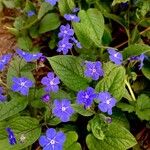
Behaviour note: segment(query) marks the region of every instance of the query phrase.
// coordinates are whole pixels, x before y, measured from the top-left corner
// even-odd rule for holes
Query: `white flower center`
[[[50,80],[50,85],[54,85],[53,79],[51,82]]]
[[[67,45],[63,44],[62,47],[65,47]]]
[[[71,15],[71,19],[74,19],[76,17],[72,16]]]
[[[109,105],[111,101],[111,98],[106,100],[106,104],[108,104]]]
[[[86,94],[85,97],[87,100],[89,97],[89,95]]]
[[[22,87],[26,85],[24,84],[27,82],[21,82],[21,84],[20,84]]]
[[[93,69],[92,72],[95,73],[96,71],[96,69]]]
[[[67,34],[67,31],[65,29],[64,33]]]
[[[51,140],[50,142],[53,146],[55,144],[55,140]]]
[[[117,57],[118,53],[114,54],[114,57],[118,58]]]
[[[66,107],[62,107],[62,111],[66,111]]]

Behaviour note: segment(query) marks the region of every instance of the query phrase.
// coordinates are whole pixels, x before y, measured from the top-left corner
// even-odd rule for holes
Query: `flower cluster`
[[[10,54],[6,54],[0,57],[0,71],[3,71],[6,65],[7,65],[10,60],[12,55]]]
[[[98,80],[99,78],[99,77],[103,76],[104,72],[103,73],[102,65],[100,61],[93,62],[89,61],[87,61],[85,62],[86,68],[84,72],[84,73],[86,77],[90,77],[94,80]]]
[[[58,36],[60,39],[60,41],[58,43],[58,47],[57,52],[63,52],[63,53],[65,56],[72,47],[74,43],[78,48],[82,48],[80,44],[81,43],[77,41],[73,35],[74,35],[74,30],[69,26],[71,25],[67,24],[65,25],[61,25],[60,27],[60,31],[58,35]]]
[[[58,132],[56,132],[56,130],[52,128],[48,128],[50,129],[47,129],[46,134],[46,136],[44,135],[39,138],[39,143],[41,147],[42,145],[43,149],[44,150],[61,150],[63,149],[63,145],[66,139],[66,137],[64,133],[60,131]]]
[[[11,128],[6,128],[6,129],[8,136],[9,142],[12,146],[13,145],[17,143],[16,141],[16,138]]]
[[[16,52],[19,56],[23,58],[26,62],[31,62],[36,60],[40,58],[41,56],[42,58],[42,53],[37,53],[33,54],[28,52],[22,51],[21,49],[17,49]]]
[[[4,88],[0,87],[0,102],[4,102],[6,100],[6,96],[3,95],[3,89]]]
[[[111,96],[109,92],[101,92],[97,94],[93,88],[89,87],[84,91],[82,90],[77,93],[77,100],[76,100],[78,104],[84,104],[82,105],[86,108],[91,107],[92,103],[93,103],[94,99],[98,99],[99,104],[98,107],[102,112],[107,112],[110,116],[112,113],[112,109],[116,104],[116,99],[112,97]]]

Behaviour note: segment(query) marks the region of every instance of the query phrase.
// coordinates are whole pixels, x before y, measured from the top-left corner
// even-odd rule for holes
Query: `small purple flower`
[[[146,58],[148,57],[143,54],[142,54],[138,56],[133,56],[129,58],[129,61],[136,61],[140,62],[139,66],[139,70],[141,70],[144,64],[145,63],[143,63],[145,58]]]
[[[13,145],[17,143],[16,140],[15,136],[12,130],[10,129],[12,128],[6,128],[6,129],[8,136],[9,142],[12,146]]]
[[[60,31],[58,35],[59,38],[64,38],[68,37],[69,39],[69,37],[74,35],[74,31],[71,27],[70,29],[70,25],[68,24],[66,25],[61,25],[60,27]]]
[[[56,132],[56,130],[52,128],[49,128],[48,130],[47,128],[46,135],[47,136],[43,135],[39,138],[39,143],[42,148],[43,146],[43,150],[63,150],[63,145],[66,139],[66,137],[64,133],[60,131],[58,132]]]
[[[53,6],[57,4],[56,3],[60,0],[45,0],[45,2],[49,3]]]
[[[91,106],[93,102],[93,101],[97,96],[97,94],[96,94],[94,89],[90,87],[88,87],[85,91],[81,90],[78,92],[77,96],[77,100],[76,100],[78,104],[83,104],[85,108],[87,108]]]
[[[75,8],[71,11],[74,13],[76,13],[81,10],[79,8]]]
[[[145,55],[143,54],[142,53],[139,57],[140,64],[139,65],[139,70],[141,70],[144,64],[143,62],[144,62]]]
[[[6,54],[0,57],[0,71],[3,71],[5,67],[5,65],[7,65],[10,60],[12,55],[10,54]]]
[[[110,60],[116,64],[117,65],[121,65],[123,60],[122,54],[121,53],[116,51],[112,48],[109,48],[108,51]]]
[[[35,11],[31,10],[27,12],[28,17],[34,16],[35,15]]]
[[[74,14],[65,14],[64,17],[67,21],[79,22],[80,20],[81,19]]]
[[[39,62],[45,62],[46,58],[45,56],[41,56],[39,59]]]
[[[93,62],[89,61],[84,62],[86,63],[86,68],[84,72],[84,74],[86,77],[90,77],[94,80],[98,80],[99,78],[99,77],[103,76],[104,72],[103,73],[102,65],[100,61]]]
[[[48,103],[50,99],[50,95],[48,94],[46,94],[41,97],[42,101],[47,103],[47,101]]]
[[[73,108],[71,106],[71,102],[70,101],[66,99],[62,99],[61,101],[59,100],[55,100],[54,103],[54,107],[52,111],[54,115],[55,116],[59,118],[61,118],[59,119],[63,122],[66,122],[70,120],[70,118],[74,112]]]
[[[33,54],[28,52],[25,52],[20,49],[17,49],[16,52],[19,56],[23,58],[26,62],[29,62],[34,61],[38,59],[42,56],[42,53],[37,53]]]
[[[0,102],[2,102],[6,101],[6,96],[3,95],[3,89],[4,88],[0,87]]]
[[[68,38],[64,38],[58,42],[58,47],[57,52],[62,52],[65,56],[72,47],[74,45],[71,43],[69,43],[69,39]]]
[[[112,109],[116,104],[116,99],[111,96],[109,92],[100,92],[98,96],[98,99],[100,102],[98,106],[98,108],[103,112],[107,112],[110,116],[112,113]]]
[[[71,41],[75,43],[77,47],[81,49],[82,47],[80,43],[81,42],[78,42],[77,38],[76,40],[74,36],[73,38],[72,36]]]
[[[59,89],[58,85],[60,82],[59,78],[57,77],[58,76],[54,77],[54,73],[53,72],[49,72],[46,77],[43,77],[41,81],[42,84],[46,86],[45,89],[46,92],[52,92],[50,91],[54,92],[57,92]]]
[[[16,92],[19,92],[23,95],[28,95],[29,91],[29,88],[33,86],[33,82],[27,78],[26,77],[22,77],[18,78],[17,77],[13,77],[12,82],[13,80],[12,90]]]

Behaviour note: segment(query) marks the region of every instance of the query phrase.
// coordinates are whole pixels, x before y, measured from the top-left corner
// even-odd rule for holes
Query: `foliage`
[[[138,143],[130,131],[130,116],[137,115],[137,120],[144,121],[147,125],[150,120],[150,96],[149,92],[150,74],[150,48],[149,44],[150,21],[149,17],[150,11],[150,5],[148,0],[143,1],[115,0],[110,1],[100,0],[45,0],[33,1],[29,0],[25,1],[19,0],[0,0],[0,12],[5,15],[6,10],[14,11],[13,16],[2,16],[13,20],[9,26],[5,25],[6,29],[16,37],[16,49],[12,49],[11,60],[9,55],[0,56],[0,124],[0,149],[5,150],[13,150],[42,149],[40,148],[50,149],[79,150],[84,149],[95,150],[99,149],[106,150],[125,150],[133,147]],[[3,80],[3,73],[6,73],[6,80]],[[13,133],[6,132],[9,127]],[[13,143],[10,141],[16,139]]]

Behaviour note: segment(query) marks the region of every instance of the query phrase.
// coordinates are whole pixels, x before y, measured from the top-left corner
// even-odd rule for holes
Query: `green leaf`
[[[123,96],[124,95],[125,87],[125,71],[124,67],[115,65],[110,62],[103,64],[103,67],[105,74],[103,79],[99,81],[95,88],[97,92],[105,91],[109,91],[113,96],[114,97],[119,101]]]
[[[15,4],[14,0],[2,0],[2,1],[5,6],[5,7],[10,8],[10,9],[15,8]]]
[[[16,29],[20,30],[25,24],[25,20],[24,16],[18,16],[17,18],[16,16],[14,23],[13,24]]]
[[[41,129],[40,128],[39,123],[36,119],[29,117],[22,117],[24,116],[20,117],[14,118],[10,120],[5,122],[5,128],[3,124],[2,128],[0,123],[0,128],[4,131],[2,132],[6,134],[3,135],[4,138],[0,140],[0,149],[3,150],[22,150],[24,148],[28,147],[28,146],[33,144],[39,137],[41,133]],[[5,130],[6,127],[10,127],[13,131],[17,140],[17,144],[13,145],[13,146],[9,144],[6,131]],[[26,138],[22,141],[20,141],[21,136],[25,137]]]
[[[81,150],[81,145],[77,142],[78,138],[78,137],[77,133],[73,131],[70,131],[66,133],[66,141],[65,141],[63,149],[66,150]]]
[[[111,116],[112,120],[113,123],[118,124],[121,126],[126,127],[124,128],[130,129],[129,126],[130,128],[129,123],[128,119],[127,119],[125,114],[123,114],[125,113],[120,110],[116,109],[113,111],[113,115]]]
[[[16,114],[25,109],[28,103],[28,101],[27,101],[25,96],[21,96],[18,94],[17,93],[13,93],[13,96],[10,97],[12,98],[11,101],[3,103],[0,103],[0,115],[1,113],[0,117],[0,121],[1,121],[8,118],[9,117],[10,117]]]
[[[118,103],[117,106],[119,108],[123,111],[126,111],[130,113],[135,111],[134,105],[133,107],[132,105],[125,103]]]
[[[101,115],[95,115],[93,119],[90,120],[87,127],[89,131],[93,131],[92,132],[95,137],[96,138],[100,140],[104,140],[105,136],[105,133],[108,127],[108,124],[104,122],[105,118],[105,116]]]
[[[55,117],[56,118],[53,118],[47,121],[48,124],[52,126],[55,126],[59,124],[60,122],[61,124],[61,120],[60,119]]]
[[[71,98],[70,94],[62,90],[60,90],[56,93],[52,92],[51,94],[51,98],[52,100],[57,99],[67,99],[71,100]]]
[[[144,64],[144,66],[142,68],[142,72],[146,78],[150,80],[150,63],[148,64]]]
[[[66,55],[68,56],[59,55],[61,56],[56,56],[49,58],[50,63],[53,69],[58,76],[65,85],[67,86],[71,89],[75,91],[80,91],[78,90],[85,89],[88,85],[88,81],[84,76],[84,70],[82,66],[82,60],[80,58],[73,56]]]
[[[136,107],[136,113],[138,117],[142,120],[146,120],[149,121],[150,119],[150,112],[149,114],[150,110],[150,97],[144,94],[142,94],[138,97]]]
[[[135,45],[131,45],[124,49],[122,53],[123,54],[123,58],[126,59],[132,56],[136,56],[142,54],[140,53],[145,53],[149,51],[150,51],[150,46],[143,44],[133,44]]]
[[[27,36],[22,36],[24,37],[19,37],[17,40],[17,44],[19,48],[24,50],[28,51],[32,49],[32,40]]]
[[[25,68],[27,67],[27,63],[21,58],[17,56],[16,55],[12,61],[11,60],[10,66],[7,73],[7,84],[10,88],[12,84],[12,78],[14,77],[18,77],[23,76],[21,77],[26,77],[31,80],[34,81],[34,79],[33,74],[32,74],[30,69],[28,69],[28,72]],[[30,68],[32,66],[31,64]]]
[[[40,7],[38,14],[38,19],[40,19],[47,13],[54,8],[48,3],[47,2],[43,2]]]
[[[39,33],[43,33],[53,30],[57,29],[60,25],[60,23],[59,16],[55,13],[50,13],[45,16],[44,17],[41,21],[39,25]]]
[[[104,31],[104,19],[101,13],[101,12],[96,9],[91,8],[86,11],[82,10],[79,12],[79,16],[81,20],[79,23],[73,23],[73,26],[76,34],[78,38],[81,43],[82,46],[86,48],[90,48],[93,44],[98,47],[101,45],[101,41]]]
[[[71,13],[73,8],[75,8],[74,0],[59,0],[58,5],[59,10],[62,16],[64,16],[64,14],[68,14]]]
[[[105,134],[105,138],[103,140],[99,140],[96,138],[95,138],[93,134],[89,134],[86,139],[87,147],[88,145],[89,150],[97,150],[97,148],[105,150],[111,149],[112,150],[124,150],[128,149],[132,147],[137,143],[133,135],[125,128],[124,127],[114,123],[111,123],[108,128],[106,132],[103,134]]]
[[[88,109],[86,109],[81,105],[75,104],[70,105],[72,106],[75,111],[83,116],[92,116],[94,113]]]
[[[125,3],[129,1],[130,0],[113,0],[112,6],[113,6],[119,3]]]

